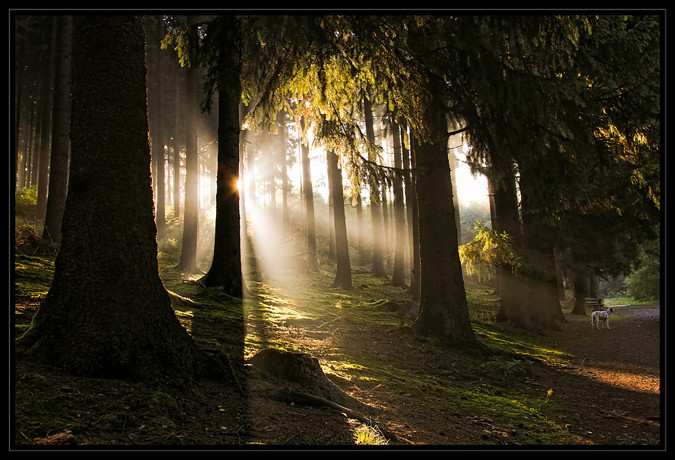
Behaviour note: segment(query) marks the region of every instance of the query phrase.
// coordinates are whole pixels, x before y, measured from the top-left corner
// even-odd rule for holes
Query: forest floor
[[[616,305],[608,329],[591,329],[589,316],[572,315],[565,305],[566,320],[561,331],[538,334],[512,329],[493,320],[499,302],[486,285],[466,284],[472,322],[478,339],[490,351],[488,355],[452,350],[413,332],[413,320],[400,311],[393,311],[391,300],[407,300],[407,291],[391,286],[389,281],[355,270],[353,291],[332,290],[330,270],[323,269],[314,275],[286,274],[275,281],[249,281],[250,298],[244,301],[244,320],[238,333],[237,320],[225,312],[240,309],[242,303],[202,287],[164,264],[161,273],[167,288],[183,297],[175,306],[178,317],[203,348],[223,347],[228,340],[245,337],[240,361],[245,362],[259,350],[269,347],[310,354],[318,359],[326,376],[345,392],[371,407],[367,415],[383,424],[396,436],[384,441],[380,433],[332,408],[287,403],[269,398],[270,384],[247,370],[240,374],[239,389],[219,381],[203,380],[189,385],[151,384],[121,380],[74,378],[44,364],[31,363],[20,357],[13,360],[12,443],[15,449],[31,449],[57,445],[68,448],[209,449],[327,449],[364,448],[356,444],[380,443],[394,449],[546,448],[554,445],[581,450],[591,446],[663,450],[661,388],[662,330],[658,305]],[[15,330],[18,335],[25,329],[49,286],[54,257],[17,254],[15,262]]]

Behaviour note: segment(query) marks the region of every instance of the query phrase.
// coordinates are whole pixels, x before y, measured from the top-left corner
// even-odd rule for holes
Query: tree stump
[[[328,400],[355,410],[372,410],[372,408],[350,396],[344,392],[326,377],[319,363],[317,358],[305,353],[295,353],[270,348],[260,351],[248,361],[255,369],[275,378],[299,385],[308,393]]]
[[[361,411],[368,412],[375,411],[373,408],[357,400],[344,392],[326,377],[317,359],[309,354],[288,352],[269,348],[261,351],[248,360],[256,371],[260,371],[263,375],[289,383],[286,387],[279,387],[270,397],[283,401],[306,405],[331,407],[344,413],[349,417],[378,428],[387,439],[396,440],[396,436],[387,429],[385,425],[361,414]]]

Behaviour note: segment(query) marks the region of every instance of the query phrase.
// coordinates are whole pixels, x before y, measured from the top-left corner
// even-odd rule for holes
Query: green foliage
[[[657,261],[649,261],[647,264],[628,276],[625,282],[628,295],[634,299],[639,300],[660,299],[660,263]]]
[[[529,211],[551,220],[560,248],[577,252],[576,264],[613,273],[631,270],[639,244],[653,236],[649,227],[660,217],[660,18],[656,15],[540,15],[378,16],[364,15],[261,15],[239,16],[215,15],[199,26],[172,25],[163,41],[163,48],[174,47],[182,64],[206,67],[206,107],[226,64],[220,61],[223,45],[234,26],[241,31],[241,75],[242,101],[250,108],[244,123],[256,130],[275,130],[277,115],[284,110],[292,121],[303,120],[303,141],[313,137],[317,144],[340,155],[340,164],[355,190],[368,182],[389,181],[395,172],[379,166],[380,149],[367,140],[361,124],[364,99],[383,107],[385,119],[405,123],[416,136],[427,134],[423,125],[423,96],[432,92],[448,109],[450,121],[463,128],[471,148],[469,159],[473,165],[516,164],[522,178],[529,169],[527,189],[519,189],[527,200]],[[485,279],[501,256],[496,240],[482,235],[463,249],[466,268]]]
[[[660,259],[659,248],[659,241],[657,240],[645,245],[641,248],[640,265],[635,271],[626,277],[625,282],[627,294],[634,299],[638,301],[656,299],[660,299],[661,281]]]
[[[460,260],[466,269],[468,275],[477,275],[480,281],[485,281],[490,279],[495,268],[500,267],[509,267],[516,272],[521,265],[521,261],[514,251],[510,236],[505,232],[499,233],[486,226],[479,220],[475,225],[476,234],[472,241],[459,247]]]
[[[15,217],[20,218],[33,217],[35,207],[37,203],[37,186],[33,186],[28,188],[22,188],[15,191]]]
[[[21,188],[15,192],[15,199],[17,204],[30,205],[35,205],[37,202],[37,185],[26,188]]]
[[[378,428],[364,424],[362,424],[353,430],[355,444],[360,445],[386,445],[389,443]]]
[[[165,50],[172,46],[177,53],[181,67],[191,67],[190,53],[191,47],[190,35],[188,32],[189,29],[185,27],[179,28],[172,28],[161,41],[161,49]]]

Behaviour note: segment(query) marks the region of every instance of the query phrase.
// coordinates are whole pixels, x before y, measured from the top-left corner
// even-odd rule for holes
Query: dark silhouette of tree
[[[459,257],[454,208],[451,197],[452,187],[447,151],[447,123],[444,101],[431,91],[426,100],[425,126],[430,130],[430,138],[422,142],[418,142],[415,147],[415,167],[419,172],[416,188],[419,217],[420,291],[420,313],[414,325],[415,329],[425,335],[437,337],[444,343],[451,346],[474,347],[477,343],[469,318],[465,289]]]
[[[410,148],[406,150],[403,135],[402,140],[403,167],[405,174],[405,183],[406,209],[408,225],[408,235],[410,280],[410,285],[409,290],[413,301],[419,301],[419,252],[418,221],[417,203],[415,187],[417,174],[412,174],[412,164],[414,164],[414,143],[411,136],[409,143]]]
[[[406,239],[407,228],[405,210],[405,201],[403,187],[403,175],[401,171],[403,170],[401,142],[401,138],[399,126],[396,122],[391,123],[393,143],[394,166],[398,172],[393,176],[395,239],[395,247],[394,264],[392,274],[392,284],[401,287],[405,286],[405,274],[404,265],[405,261]]]
[[[57,16],[55,49],[54,88],[52,119],[52,128],[48,195],[43,232],[43,237],[57,243],[61,242],[61,228],[68,187],[68,160],[70,145],[70,100],[71,78],[71,36],[72,18],[68,16]]]
[[[305,212],[305,219],[307,246],[308,255],[307,258],[310,270],[316,270],[318,267],[317,248],[316,231],[313,190],[311,171],[311,167],[309,155],[309,147],[306,142],[301,142],[300,148],[302,175],[302,183]],[[301,117],[301,126],[304,131],[304,119]]]
[[[381,201],[380,184],[376,175],[372,174],[369,177],[369,183],[370,199],[369,204],[371,212],[372,259],[372,270],[374,275],[382,277],[386,275],[384,264],[384,243],[385,235],[384,231],[383,214]],[[364,97],[363,104],[363,109],[366,131],[366,137],[371,146],[369,150],[368,159],[371,163],[377,163],[375,144],[375,137],[373,123],[373,114],[372,105],[369,97]]]
[[[160,238],[164,237],[166,232],[166,191],[165,170],[166,158],[165,146],[167,142],[167,131],[166,127],[168,115],[167,106],[164,99],[167,94],[166,87],[166,73],[168,61],[166,53],[162,53],[160,47],[162,38],[166,32],[164,18],[160,16],[148,16],[146,30],[146,35],[148,54],[148,67],[150,75],[148,91],[152,168],[152,175],[154,192],[155,212],[158,234]]]
[[[63,241],[56,261],[53,283],[45,300],[37,312],[29,329],[19,341],[33,358],[59,366],[76,375],[102,377],[125,377],[141,379],[168,378],[191,378],[199,368],[201,360],[194,344],[173,313],[169,296],[158,274],[156,228],[153,217],[147,118],[145,48],[142,17],[129,15],[78,15],[73,17],[73,56],[72,155],[68,195],[63,221]]]
[[[198,132],[197,125],[199,100],[197,96],[197,84],[199,80],[198,69],[190,65],[186,68],[185,91],[186,96],[184,117],[186,141],[185,190],[183,231],[179,269],[186,273],[198,273],[197,257],[199,197]],[[195,22],[192,17],[187,17],[188,25]],[[190,29],[194,39],[196,30]]]
[[[210,90],[217,89],[218,113],[218,156],[215,237],[211,267],[201,281],[207,286],[222,286],[226,294],[236,297],[242,297],[244,290],[241,262],[239,197],[237,183],[239,172],[239,136],[240,132],[239,105],[241,99],[242,33],[241,17],[226,15],[216,17],[209,25],[205,46],[215,55],[210,60],[209,74],[213,84]]]
[[[44,219],[46,211],[46,206],[48,187],[50,152],[50,140],[53,99],[52,95],[54,66],[55,55],[56,51],[53,45],[46,48],[43,60],[43,75],[39,82],[40,89],[38,99],[38,107],[40,111],[39,120],[40,120],[39,131],[39,150],[37,174],[37,199],[36,216],[40,219]],[[56,17],[51,17],[49,23],[50,27],[45,28],[44,35],[51,37],[51,43],[56,43]]]
[[[333,200],[333,221],[335,237],[335,246],[337,265],[336,276],[332,286],[347,290],[352,288],[351,266],[350,261],[346,222],[344,205],[343,184],[343,178],[341,170],[338,166],[339,157],[333,152],[327,152],[328,173],[332,176],[330,193]]]

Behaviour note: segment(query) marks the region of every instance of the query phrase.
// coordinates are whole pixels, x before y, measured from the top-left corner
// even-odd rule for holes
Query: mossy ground
[[[332,264],[326,259],[318,272],[311,274],[288,274],[283,278],[265,281],[250,275],[247,280],[248,297],[243,300],[229,298],[215,289],[206,289],[197,282],[198,275],[186,275],[176,271],[176,243],[164,242],[160,247],[161,276],[172,295],[177,316],[201,349],[225,349],[236,365],[267,346],[305,352],[318,358],[326,375],[345,391],[377,410],[377,418],[399,436],[398,446],[429,445],[450,448],[460,446],[581,446],[604,443],[596,430],[581,426],[585,416],[570,413],[571,387],[588,383],[578,372],[578,358],[561,335],[549,337],[512,329],[493,320],[499,303],[489,286],[467,282],[467,295],[473,327],[481,343],[491,352],[487,356],[449,349],[414,332],[413,321],[396,312],[380,308],[385,301],[409,299],[406,289],[393,287],[388,279],[373,277],[365,267],[354,267],[353,291],[343,291],[329,287],[333,279]],[[367,443],[357,423],[330,409],[286,405],[266,398],[264,388],[240,374],[246,395],[218,381],[201,381],[191,385],[147,384],[126,381],[74,378],[46,365],[27,362],[20,357],[14,361],[13,441],[18,447],[51,444],[107,446],[217,446],[234,447],[262,445],[350,445]],[[17,336],[23,332],[48,289],[53,271],[53,256],[16,254],[14,277],[14,329]],[[645,422],[631,427],[632,434],[620,443],[659,445],[659,427]],[[587,327],[581,320],[573,319],[574,326]],[[637,398],[637,393],[625,393],[623,398]],[[620,326],[622,312],[613,317]]]

